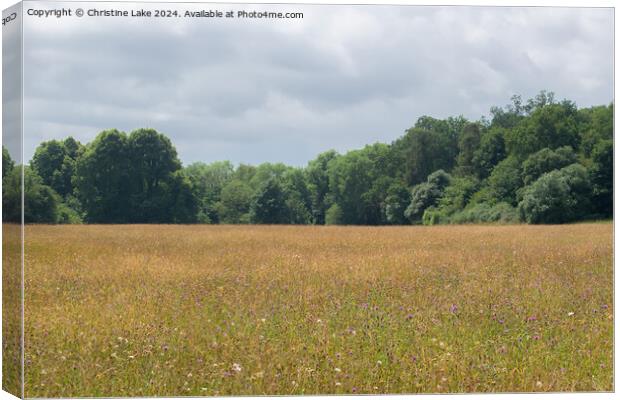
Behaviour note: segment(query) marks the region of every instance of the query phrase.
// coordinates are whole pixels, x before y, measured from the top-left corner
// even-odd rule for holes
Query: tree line
[[[568,100],[556,101],[552,92],[543,92],[524,102],[520,96],[513,96],[508,106],[491,108],[490,117],[468,122],[463,116],[438,119],[423,115],[393,143],[377,143],[343,154],[330,150],[320,154],[301,169],[278,163],[264,163],[256,166],[220,161],[207,164],[199,162],[183,166],[170,139],[153,129],[137,129],[128,134],[114,129],[102,131],[92,142],[84,145],[71,137],[43,142],[37,148],[29,165],[17,167],[4,147],[2,156],[3,202],[3,221],[20,222],[21,178],[23,169],[25,197],[24,216],[26,222],[49,223],[101,223],[318,224],[385,225],[499,222],[556,223],[612,218],[613,212],[613,104],[578,109],[574,102]]]

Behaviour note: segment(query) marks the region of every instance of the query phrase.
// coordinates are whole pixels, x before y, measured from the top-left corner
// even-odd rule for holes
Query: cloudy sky
[[[613,100],[613,11],[609,9],[563,8],[496,8],[474,7],[245,5],[247,9],[305,13],[303,20],[291,20],[78,18],[26,18],[24,32],[25,159],[29,161],[39,141],[71,135],[86,143],[104,128],[117,128],[127,132],[139,127],[153,127],[171,137],[183,162],[227,160],[256,164],[264,161],[301,165],[331,147],[342,152],[376,142],[392,142],[422,114],[441,118],[461,114],[473,120],[489,114],[491,105],[506,105],[514,93],[529,99],[542,89],[554,91],[557,98],[572,99],[581,107],[608,103]],[[140,9],[162,8],[146,4],[65,3],[65,7]],[[204,9],[239,10],[239,5],[170,4],[179,11]],[[50,9],[64,4],[29,2],[27,8]]]

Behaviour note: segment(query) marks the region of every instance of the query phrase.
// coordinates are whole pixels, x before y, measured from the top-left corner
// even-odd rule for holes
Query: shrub
[[[450,219],[450,223],[454,223],[458,224],[463,223],[515,223],[519,221],[519,215],[517,209],[509,204],[504,202],[501,202],[494,205],[483,203],[475,204],[475,205],[455,214]]]
[[[445,213],[441,210],[434,207],[429,207],[424,213],[422,219],[422,223],[425,225],[435,225],[447,223],[449,220]]]
[[[586,168],[578,164],[573,164],[567,167],[547,173],[542,176],[531,185],[526,187],[523,192],[523,199],[519,204],[519,211],[521,219],[529,223],[563,223],[573,221],[584,216],[588,212],[590,201],[591,186]]]
[[[405,215],[411,222],[418,223],[422,220],[423,224],[423,217],[425,210],[432,206],[435,206],[443,195],[445,189],[451,182],[451,176],[442,170],[438,170],[428,176],[427,182],[416,185],[411,192],[411,202],[405,211]]]
[[[62,224],[81,224],[83,221],[79,213],[64,203],[59,203],[57,209],[57,223]]]
[[[328,225],[335,225],[342,224],[343,222],[343,213],[341,207],[337,204],[333,204],[326,212],[325,220],[325,224]]]
[[[529,185],[545,173],[550,172],[556,169],[560,169],[576,162],[577,158],[573,150],[570,146],[566,146],[558,148],[554,151],[548,148],[545,148],[531,155],[524,161],[522,167],[523,179],[524,185]]]
[[[521,169],[518,160],[514,157],[508,157],[499,163],[493,170],[488,180],[490,200],[493,202],[506,202],[516,206],[516,192],[522,183],[520,175],[521,175]]]

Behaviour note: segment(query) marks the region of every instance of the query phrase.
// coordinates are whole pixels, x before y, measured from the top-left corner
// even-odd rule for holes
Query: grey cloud
[[[22,116],[21,112],[22,102],[21,84],[22,76],[21,60],[22,56],[21,39],[21,19],[17,18],[3,27],[3,39],[2,48],[3,62],[2,69],[3,75],[2,100],[3,113],[2,128],[3,132],[2,137],[2,141],[11,156],[17,163],[21,163],[22,153],[21,133],[22,129]],[[21,9],[20,4],[3,11],[3,18],[10,16],[14,12],[19,14]]]
[[[474,120],[487,113],[491,106],[506,104],[513,93],[529,97],[544,89],[555,91],[558,97],[575,100],[581,107],[613,101],[613,12],[609,9],[357,6],[253,6],[247,8],[302,10],[306,17],[299,21],[223,21],[195,20],[136,22],[114,19],[90,19],[59,21],[27,21],[25,61],[26,159],[30,158],[39,141],[71,135],[88,142],[101,130],[112,127],[127,131],[147,125],[170,135],[184,162],[226,160],[255,163],[266,161],[303,165],[318,153],[334,147],[341,152],[377,141],[392,142],[421,115],[444,117],[461,114]],[[46,8],[52,7],[51,3],[29,3]]]

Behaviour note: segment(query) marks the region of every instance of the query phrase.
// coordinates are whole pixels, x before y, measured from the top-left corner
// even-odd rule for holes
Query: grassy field
[[[3,360],[2,369],[2,389],[21,398],[22,383],[21,374],[22,367],[21,362],[22,358],[21,347],[21,328],[22,324],[21,317],[22,312],[21,305],[21,275],[22,271],[21,246],[21,229],[19,225],[9,224],[3,224],[2,263],[2,356]]]
[[[193,226],[27,226],[25,299],[26,397],[269,394],[561,391],[613,391],[613,302],[612,227],[611,223],[551,226],[342,227]]]

